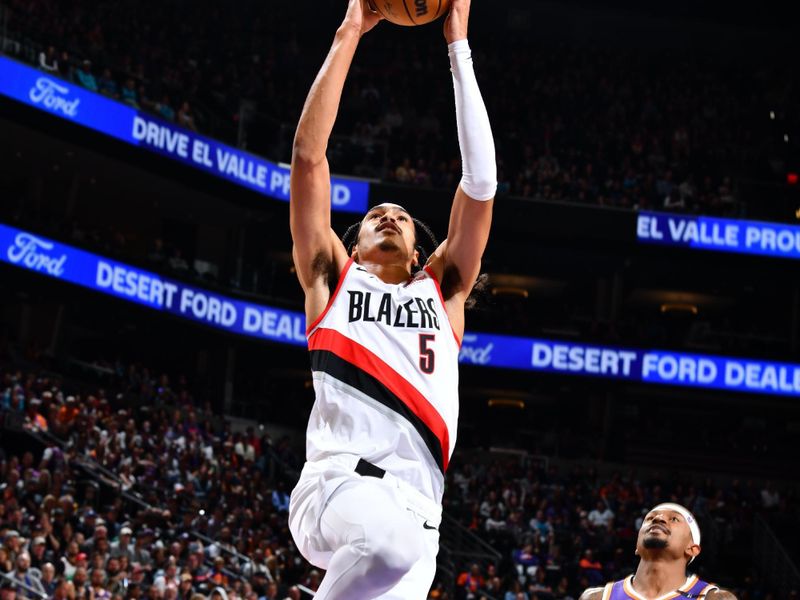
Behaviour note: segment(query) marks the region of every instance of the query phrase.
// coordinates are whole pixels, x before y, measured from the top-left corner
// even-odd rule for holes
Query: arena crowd
[[[288,494],[302,460],[295,449],[301,439],[272,439],[255,426],[240,432],[208,406],[197,406],[185,377],[172,378],[145,367],[116,365],[103,381],[78,380],[42,370],[0,369],[0,397],[5,431],[27,431],[30,443],[3,446],[0,468],[0,573],[6,575],[4,597],[101,598],[148,598],[299,599],[316,588],[322,574],[299,556],[287,528]],[[774,485],[732,480],[724,487],[709,480],[695,485],[680,482],[676,476],[637,477],[632,471],[604,478],[592,469],[576,468],[568,472],[522,457],[499,459],[463,451],[448,474],[445,512],[496,549],[498,560],[454,560],[454,582],[440,574],[429,598],[521,600],[576,599],[584,587],[629,574],[635,565],[632,549],[644,509],[661,500],[674,500],[693,508],[703,524],[708,547],[701,567],[722,568],[723,548],[751,548],[754,515],[798,517],[796,493]],[[709,573],[709,577],[724,577],[742,600],[776,598],[752,571]]]
[[[745,211],[739,199],[739,182],[772,176],[769,165],[786,157],[785,129],[797,121],[795,71],[752,50],[727,53],[636,48],[627,49],[538,42],[535,36],[509,30],[505,36],[487,36],[476,31],[475,58],[498,145],[500,194],[625,208],[740,215]],[[65,3],[11,0],[5,51],[61,77],[172,122],[257,151],[274,160],[288,161],[294,128],[316,65],[334,31],[323,28],[341,17],[338,3],[319,3],[316,22],[297,23],[299,15],[288,7],[271,7],[268,15],[258,3],[244,2],[234,12],[212,4],[76,1]],[[358,59],[344,97],[330,153],[333,171],[408,185],[453,189],[461,174],[453,117],[451,84],[442,47],[430,42],[405,49],[401,32],[386,27],[383,44],[374,43]]]

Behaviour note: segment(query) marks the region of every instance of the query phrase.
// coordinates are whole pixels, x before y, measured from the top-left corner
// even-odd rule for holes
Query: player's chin
[[[665,549],[668,545],[668,536],[663,533],[656,534],[658,535],[649,534],[643,538],[642,543],[643,547],[647,549]]]
[[[385,237],[379,241],[377,245],[379,250],[386,252],[396,253],[402,251],[403,247],[399,244],[391,237]]]

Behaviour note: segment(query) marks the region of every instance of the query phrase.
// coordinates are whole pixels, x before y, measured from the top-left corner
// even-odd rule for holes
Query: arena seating
[[[653,209],[731,215],[742,215],[740,182],[776,177],[769,165],[787,160],[784,133],[798,119],[791,109],[794,69],[769,59],[767,46],[722,55],[706,51],[700,61],[694,48],[666,52],[660,47],[619,50],[566,41],[558,46],[510,30],[505,36],[475,36],[476,63],[498,140],[500,193],[553,201],[567,201],[631,209]],[[11,1],[5,52],[153,114],[287,162],[293,131],[309,83],[332,33],[306,21],[299,31],[297,8],[274,7],[267,16],[257,3],[244,2],[233,12],[212,5],[90,2],[51,3]],[[335,171],[416,186],[454,189],[460,173],[450,86],[440,46],[432,39],[414,46],[411,58],[399,56],[403,33],[386,27],[383,44],[370,43],[369,52],[361,55],[343,101],[329,155]],[[315,6],[331,23],[337,20],[339,6],[329,2]],[[764,85],[765,81],[783,82],[780,88]],[[426,86],[409,85],[424,78]]]
[[[255,428],[235,432],[230,421],[195,403],[189,382],[138,365],[91,363],[66,374],[29,366],[24,370],[8,365],[0,369],[3,433],[0,572],[13,578],[19,594],[34,597],[39,585],[47,596],[85,598],[91,586],[95,598],[189,598],[189,591],[210,598],[301,598],[318,583],[320,574],[300,557],[291,541],[286,520],[289,492],[302,462],[296,447],[303,437],[274,439]],[[449,474],[444,510],[461,529],[472,533],[494,548],[489,560],[454,554],[440,572],[430,598],[505,598],[575,599],[584,587],[629,573],[635,564],[632,549],[643,510],[660,500],[673,499],[693,508],[703,524],[707,550],[698,567],[733,587],[745,585],[736,569],[747,569],[754,515],[762,514],[785,520],[798,516],[796,492],[737,480],[691,482],[677,478],[626,472],[606,476],[577,466],[565,472],[546,459],[516,455],[500,457],[466,449],[458,455]],[[748,577],[750,590],[741,589],[740,598],[766,598],[767,585]],[[21,554],[31,555],[27,572]]]

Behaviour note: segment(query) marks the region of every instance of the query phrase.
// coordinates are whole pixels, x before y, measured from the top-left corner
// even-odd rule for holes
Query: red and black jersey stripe
[[[415,387],[370,350],[334,330],[319,328],[309,339],[312,371],[324,373],[356,389],[399,414],[409,422],[419,434],[443,474],[447,470],[449,458],[449,435],[446,424],[439,413]]]

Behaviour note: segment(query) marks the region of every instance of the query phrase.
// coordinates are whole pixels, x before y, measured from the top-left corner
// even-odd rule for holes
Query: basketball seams
[[[408,17],[412,23],[412,24],[417,25],[416,21],[414,19],[411,14],[411,12],[408,7],[407,4],[407,0],[401,0],[401,1],[408,16]]]
[[[448,10],[452,0],[437,0],[437,7],[432,11],[434,0],[368,0],[370,8],[378,12],[387,20],[400,26],[415,26],[427,24],[437,19]],[[407,18],[403,19],[402,14],[396,7],[401,2]]]

